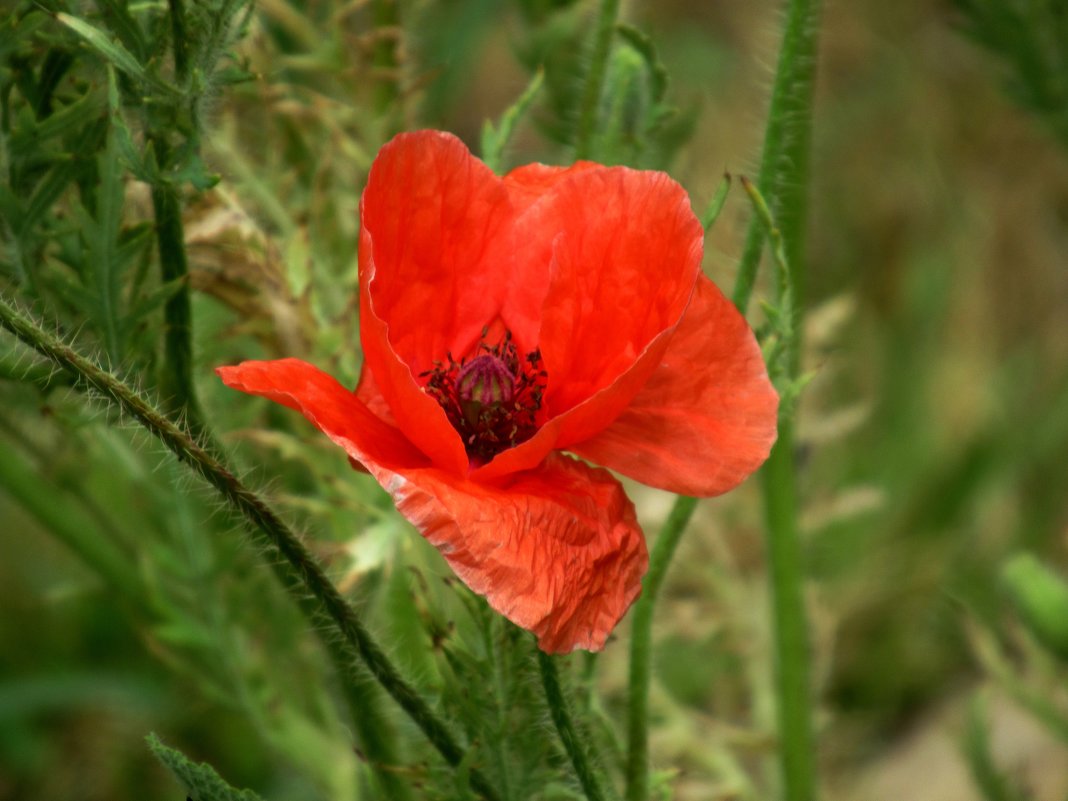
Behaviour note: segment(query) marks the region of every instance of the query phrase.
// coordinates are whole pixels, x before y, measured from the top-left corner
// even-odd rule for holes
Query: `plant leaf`
[[[192,801],[262,801],[261,797],[250,790],[237,790],[225,782],[211,766],[205,763],[194,763],[179,751],[164,745],[153,732],[146,739],[149,749],[171,772],[185,787]]]

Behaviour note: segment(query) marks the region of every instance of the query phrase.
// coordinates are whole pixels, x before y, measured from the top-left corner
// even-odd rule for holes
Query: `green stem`
[[[650,553],[649,569],[643,581],[642,594],[635,605],[632,621],[629,683],[628,688],[628,747],[626,763],[626,801],[647,801],[649,792],[648,725],[648,698],[651,673],[653,612],[659,591],[676,548],[696,507],[697,499],[679,495]]]
[[[381,714],[379,693],[371,683],[365,672],[358,669],[355,663],[359,658],[346,643],[320,629],[320,639],[328,653],[336,673],[342,680],[342,691],[349,711],[349,715],[358,737],[358,741],[383,797],[395,801],[410,801],[413,797],[410,786],[394,770],[397,760],[394,746],[394,733],[389,721]]]
[[[377,75],[374,91],[374,108],[380,114],[387,112],[400,95],[399,83],[397,77],[398,64],[396,52],[397,48],[396,31],[399,24],[396,0],[375,0],[373,7],[373,23],[375,31],[375,39],[373,53],[373,62]]]
[[[186,40],[186,30],[183,0],[168,0],[169,12],[171,23],[173,57],[175,73],[179,85],[183,85],[188,72],[188,56]]]
[[[766,546],[769,565],[775,650],[775,677],[781,769],[785,801],[814,801],[816,794],[809,666],[809,650],[803,592],[803,561],[797,526],[798,505],[796,487],[792,420],[785,418],[780,421],[778,439],[764,467],[762,476],[766,522]]]
[[[227,503],[251,523],[250,530],[258,545],[279,553],[287,564],[290,582],[284,585],[299,601],[302,595],[310,595],[323,615],[362,660],[373,676],[419,727],[449,765],[458,767],[466,754],[451,732],[414,688],[405,680],[364,626],[353,607],[343,598],[317,561],[293,532],[261,498],[242,484],[221,461],[198,444],[192,435],[176,425],[127,385],[48,333],[0,298],[0,323],[26,344],[78,376],[79,380],[119,406],[124,413],[138,422],[223,496]],[[496,801],[500,796],[477,769],[470,769],[470,782],[473,788],[489,801]]]
[[[559,676],[554,658],[539,649],[536,649],[544,689],[551,717],[588,801],[604,801],[605,797],[585,750],[572,722],[567,702],[562,690]]]
[[[778,439],[763,469],[762,482],[766,522],[766,543],[771,595],[780,767],[785,801],[813,801],[816,797],[816,777],[809,662],[810,658],[803,595],[803,562],[799,537],[792,409],[784,409],[780,415]],[[821,0],[788,0],[783,40],[777,67],[758,183],[781,235],[781,256],[788,268],[788,279],[777,284],[779,311],[787,316],[784,378],[791,393],[800,367],[800,338],[805,268],[804,251],[812,109]],[[745,314],[769,225],[756,214],[750,224],[734,296],[735,305]]]
[[[786,245],[787,260],[794,272],[792,281],[795,299],[802,298],[803,286],[802,277],[807,184],[811,130],[811,115],[815,75],[821,0],[788,0],[783,38],[773,88],[757,185],[769,203]],[[733,298],[736,306],[745,315],[752,293],[765,238],[762,222],[754,218],[749,226]]]
[[[598,122],[598,114],[610,50],[619,8],[619,0],[601,0],[592,54],[582,94],[575,155],[575,159],[586,159],[591,157],[592,145]]]
[[[193,380],[192,333],[190,291],[186,282],[165,303],[164,363],[160,383],[160,393],[169,412],[184,417],[197,434],[203,428]],[[160,183],[152,188],[152,199],[156,222],[156,233],[163,284],[180,280],[188,282],[188,271],[180,204],[175,189]],[[156,140],[159,147],[163,140]]]

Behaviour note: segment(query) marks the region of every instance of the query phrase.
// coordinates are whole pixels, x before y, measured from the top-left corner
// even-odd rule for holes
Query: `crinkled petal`
[[[293,358],[267,362],[248,362],[215,370],[229,387],[279,402],[300,412],[373,475],[392,496],[400,512],[436,546],[459,577],[504,616],[537,635],[540,648],[549,652],[566,652],[579,648],[598,651],[639,593],[648,555],[633,507],[618,481],[606,472],[560,454],[552,454],[535,470],[520,473],[497,485],[481,484],[437,468],[396,429],[374,415],[356,395],[313,366]]]
[[[647,566],[647,552],[634,510],[621,485],[609,473],[555,453],[535,470],[517,474],[498,487],[455,477],[437,469],[390,472],[371,470],[394,499],[399,510],[438,548],[458,576],[474,591],[485,596],[493,608],[518,625],[534,632],[543,651],[563,653],[578,648],[598,650],[640,592],[641,580]]]
[[[331,376],[308,363],[291,358],[272,361],[247,361],[237,365],[216,368],[216,372],[227,386],[250,394],[262,396],[300,412],[355,460],[365,466],[375,465],[377,469],[401,470],[429,466],[429,460],[397,429],[374,415],[363,402]]]
[[[745,319],[709,279],[700,277],[690,305],[672,339],[661,364],[628,407],[609,427],[587,441],[569,447],[572,452],[648,485],[691,496],[716,496],[736,486],[764,462],[776,438],[778,397],[769,380],[758,344]]]

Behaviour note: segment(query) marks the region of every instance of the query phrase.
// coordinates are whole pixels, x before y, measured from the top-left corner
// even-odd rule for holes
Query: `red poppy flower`
[[[405,517],[439,550],[460,578],[510,620],[535,633],[544,651],[598,650],[639,592],[648,557],[632,504],[612,474],[560,452],[569,452],[655,487],[699,497],[720,494],[737,485],[764,461],[775,438],[777,401],[754,336],[742,317],[700,270],[703,232],[683,189],[665,174],[582,162],[566,169],[530,164],[498,178],[451,134],[424,131],[399,135],[379,151],[362,198],[359,256],[363,372],[355,392],[299,359],[247,363],[217,369],[226,385],[297,409],[379,481]]]

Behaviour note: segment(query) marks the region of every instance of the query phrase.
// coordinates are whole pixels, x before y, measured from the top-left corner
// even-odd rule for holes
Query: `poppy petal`
[[[548,259],[551,265],[548,289],[542,309],[542,321],[539,342],[549,378],[545,396],[549,416],[559,415],[616,382],[663,332],[676,326],[686,307],[699,272],[703,245],[703,230],[691,208],[685,190],[663,173],[615,167],[577,172],[556,184],[552,191],[523,216],[524,225],[555,231],[553,242],[525,249],[522,258]]]
[[[501,485],[480,484],[438,469],[397,430],[374,415],[362,401],[327,374],[300,360],[284,359],[215,369],[226,385],[251,394],[263,396],[299,411],[367,470],[393,497],[398,509],[441,552],[454,571],[473,590],[485,596],[494,609],[537,635],[542,650],[565,653],[576,648],[599,650],[638,594],[647,564],[647,551],[632,505],[619,482],[607,472],[559,454],[551,454],[537,469],[517,474]]]
[[[374,415],[363,402],[331,376],[310,364],[297,359],[290,358],[273,361],[247,361],[237,365],[216,368],[216,372],[227,386],[250,394],[262,396],[300,412],[361,465],[396,470],[428,466],[430,462],[400,431]]]
[[[454,136],[438,132],[422,131],[398,136],[382,148],[373,164],[361,202],[360,248],[361,332],[366,368],[371,370],[396,420],[412,441],[440,466],[459,472],[467,469],[467,459],[462,443],[438,404],[422,390],[416,377],[453,353],[458,359],[477,342],[482,329],[499,317],[503,279],[509,272],[508,246],[511,218],[508,194],[501,181]]]
[[[645,544],[631,504],[618,481],[605,471],[555,453],[535,470],[517,474],[500,487],[457,478],[437,469],[408,471],[391,476],[375,474],[393,497],[399,510],[438,548],[458,576],[474,591],[485,596],[492,607],[516,624],[535,633],[542,650],[558,654],[578,648],[598,650],[639,593],[648,558]]]
[[[502,180],[508,190],[514,217],[513,240],[516,244],[513,255],[513,269],[501,305],[501,317],[525,355],[539,346],[538,337],[540,332],[542,309],[548,289],[552,242],[559,231],[543,226],[540,215],[524,216],[527,211],[555,189],[561,182],[578,173],[594,169],[604,170],[602,166],[592,162],[582,161],[567,167],[531,164],[518,167],[505,175]]]
[[[776,438],[778,397],[768,377],[759,346],[745,319],[710,280],[701,276],[690,304],[670,343],[663,361],[628,407],[611,425],[589,440],[569,447],[572,452],[648,485],[691,496],[710,497],[730,490],[764,462]]]
[[[698,277],[704,235],[683,189],[663,173],[590,166],[564,176],[540,167],[526,181],[551,185],[551,190],[519,219],[520,229],[560,231],[550,244],[540,240],[529,241],[516,258],[550,262],[550,286],[542,307],[541,350],[548,373],[545,422],[533,438],[500,454],[472,474],[483,481],[535,466],[550,451],[592,438],[623,411],[659,364]]]
[[[503,176],[503,181],[509,191],[514,213],[518,216],[564,179],[575,173],[591,169],[603,169],[602,165],[587,161],[579,161],[567,167],[553,166],[536,163],[520,166]]]
[[[365,404],[372,413],[393,427],[397,427],[396,421],[389,406],[378,385],[371,370],[366,365],[362,368],[357,386],[354,391],[358,400]]]

